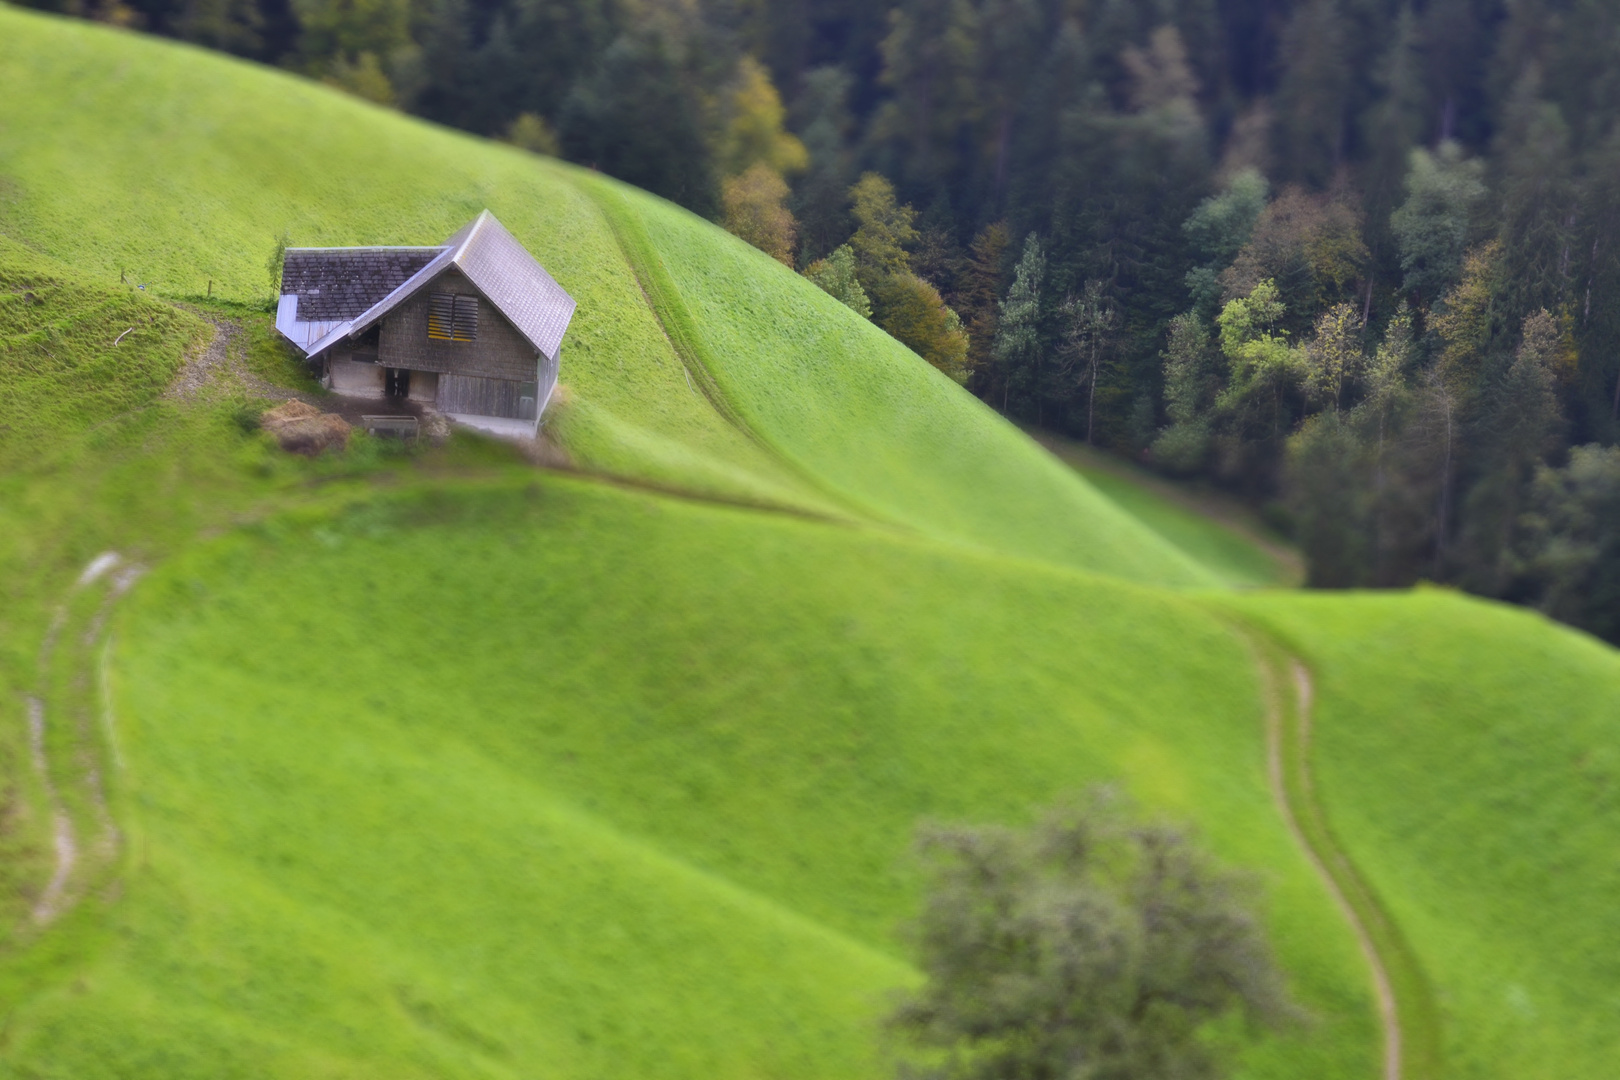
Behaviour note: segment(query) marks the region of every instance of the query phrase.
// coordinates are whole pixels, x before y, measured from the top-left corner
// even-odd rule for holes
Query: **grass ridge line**
[[[706,357],[691,316],[659,256],[646,239],[635,210],[605,183],[595,182],[586,190],[601,210],[654,315],[682,365],[715,411],[729,424],[828,499],[863,518],[896,527],[905,527],[809,470],[755,429],[725,394]]]

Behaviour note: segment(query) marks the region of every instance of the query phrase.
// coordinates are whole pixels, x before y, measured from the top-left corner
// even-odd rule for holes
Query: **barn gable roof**
[[[543,355],[554,360],[577,304],[574,300],[487,209],[437,248],[288,249],[290,272],[285,269],[276,327],[308,355],[317,354],[345,339],[356,337],[453,266]],[[297,288],[306,282],[322,283],[351,271],[350,285],[336,294],[340,298],[328,304],[325,284],[317,284],[320,296]]]

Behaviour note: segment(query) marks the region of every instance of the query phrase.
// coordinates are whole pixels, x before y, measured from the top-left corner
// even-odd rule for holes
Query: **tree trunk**
[[[1437,512],[1437,528],[1435,542],[1435,576],[1437,580],[1442,576],[1442,572],[1448,527],[1450,487],[1450,473],[1452,449],[1452,408],[1449,392],[1446,392],[1443,402],[1445,413],[1445,450]]]
[[[1097,356],[1094,348],[1089,377],[1090,383],[1088,397],[1088,419],[1086,441],[1088,445],[1093,445],[1094,405],[1097,376]]]
[[[1378,434],[1374,465],[1375,469],[1374,500],[1372,518],[1374,534],[1374,584],[1382,584],[1387,580],[1388,554],[1388,539],[1385,458],[1386,414],[1387,403],[1378,401]]]

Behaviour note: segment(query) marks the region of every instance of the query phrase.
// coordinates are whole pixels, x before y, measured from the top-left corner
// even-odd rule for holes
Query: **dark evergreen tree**
[[[1575,448],[1564,468],[1539,470],[1532,492],[1532,512],[1524,519],[1525,535],[1522,549],[1534,602],[1548,613],[1620,645],[1620,448],[1590,445]]]
[[[840,67],[823,67],[806,74],[796,118],[800,135],[809,156],[809,168],[797,185],[792,207],[800,224],[801,258],[807,264],[828,254],[848,239],[853,229],[850,218],[848,190],[854,178],[850,139],[854,124],[847,102],[854,79]]]
[[[681,81],[667,39],[660,33],[625,34],[605,51],[593,75],[577,84],[564,104],[558,123],[558,136],[567,156],[679,203],[706,217],[717,210],[716,184],[707,145],[703,137],[699,107]]]
[[[1539,308],[1560,309],[1571,299],[1575,227],[1578,221],[1569,127],[1559,107],[1542,96],[1540,72],[1533,68],[1516,80],[1503,113],[1503,126],[1496,143],[1500,198],[1498,216],[1505,271],[1503,300],[1510,316],[1521,317]]]
[[[1458,143],[1446,141],[1434,154],[1422,149],[1412,150],[1406,182],[1407,197],[1391,216],[1390,223],[1399,254],[1403,290],[1421,305],[1439,298],[1459,280],[1463,269],[1463,260],[1471,238],[1473,216],[1485,193],[1482,162],[1465,159]]]
[[[1337,412],[1324,412],[1309,418],[1288,442],[1286,488],[1297,539],[1307,559],[1307,584],[1318,587],[1352,587],[1366,584],[1371,577],[1370,524],[1368,501],[1366,449],[1355,426]]]
[[[977,371],[984,371],[990,362],[998,325],[1000,292],[1010,241],[1009,231],[1004,222],[995,222],[983,228],[974,239],[955,294],[954,303],[970,335],[969,367]]]
[[[1506,370],[1483,392],[1480,413],[1481,428],[1477,435],[1479,474],[1469,493],[1459,558],[1466,585],[1488,595],[1507,595],[1520,571],[1515,561],[1515,534],[1535,469],[1555,447],[1560,425],[1554,373],[1562,335],[1557,319],[1543,309],[1524,319],[1521,343]]]
[[[1352,99],[1353,77],[1347,27],[1338,0],[1306,0],[1295,9],[1284,34],[1281,55],[1284,73],[1277,94],[1279,153],[1284,175],[1290,179],[1319,187],[1327,184],[1347,159],[1347,127]]]
[[[1187,273],[1186,280],[1195,313],[1211,319],[1219,309],[1222,291],[1218,274],[1231,264],[1250,239],[1256,223],[1267,202],[1269,186],[1257,170],[1250,168],[1241,171],[1231,178],[1222,192],[1204,199],[1182,225],[1194,257],[1201,263]]]
[[[1152,445],[1152,459],[1162,467],[1178,473],[1194,473],[1202,469],[1207,459],[1211,435],[1210,410],[1221,387],[1220,369],[1204,320],[1194,311],[1172,318],[1169,327],[1167,345],[1163,353],[1165,410],[1169,423],[1158,435]]]
[[[1376,232],[1371,238],[1376,253],[1382,246],[1378,227],[1402,198],[1403,178],[1407,175],[1410,151],[1421,144],[1430,125],[1428,94],[1424,79],[1424,58],[1418,16],[1410,4],[1403,4],[1375,69],[1371,86],[1372,102],[1361,114],[1359,140],[1364,163],[1362,171],[1366,210]]]
[[[1015,268],[1013,282],[999,309],[990,378],[992,387],[1000,390],[1002,411],[1009,412],[1017,402],[1019,409],[1031,404],[1031,394],[1039,382],[1044,365],[1046,317],[1042,294],[1046,278],[1046,261],[1042,244],[1032,232],[1026,238],[1021,256]]]

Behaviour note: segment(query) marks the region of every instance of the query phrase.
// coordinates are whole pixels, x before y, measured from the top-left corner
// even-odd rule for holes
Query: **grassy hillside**
[[[1026,439],[869,324],[842,317],[821,291],[749,248],[667,204],[560,164],[439,129],[293,78],[196,50],[0,8],[0,30],[13,45],[0,59],[0,85],[28,89],[0,97],[0,176],[7,178],[0,232],[109,283],[121,274],[165,296],[214,295],[245,303],[269,297],[265,261],[278,234],[308,244],[437,242],[487,205],[537,255],[581,305],[563,351],[562,376],[574,402],[558,431],[582,462],[662,484],[826,514],[878,518],[944,538],[997,547],[1143,580],[1196,585],[1210,581],[1200,568],[1075,479],[1041,460]],[[676,280],[702,263],[708,292],[670,294],[683,307],[652,311],[603,211],[621,216],[633,206],[632,244],[644,235]],[[686,371],[657,316],[684,323],[689,313],[724,399],[718,412],[702,392],[704,372]],[[887,425],[879,441],[859,436],[874,423]]]
[[[679,366],[595,206],[551,167],[530,155],[436,129],[274,71],[253,68],[207,53],[0,8],[0,24],[17,46],[0,59],[0,85],[29,89],[0,98],[7,138],[0,146],[0,231],[104,283],[126,280],[168,298],[213,296],[251,305],[266,301],[274,289],[265,265],[278,235],[306,245],[439,242],[488,204],[578,298],[581,309],[568,338],[564,377],[581,403],[572,430],[580,456],[613,471],[758,501],[813,502],[814,496],[686,390]]]
[[[1095,779],[1120,781],[1152,810],[1194,820],[1220,855],[1261,875],[1278,952],[1316,1022],[1245,1050],[1243,1077],[1371,1077],[1380,1043],[1366,970],[1349,929],[1285,828],[1267,784],[1263,683],[1249,643],[1264,633],[1316,672],[1314,770],[1326,820],[1418,957],[1441,1008],[1448,1077],[1602,1076],[1615,1051],[1613,876],[1617,653],[1529,616],[1437,593],[1345,597],[1185,590],[1265,579],[1254,549],[1134,484],[1098,491],[879,332],[776,264],[690,215],[596,176],[419,123],[290,78],[197,51],[0,7],[0,350],[0,999],[0,1077],[248,1076],[877,1077],[887,1070],[874,1022],[889,991],[916,977],[893,929],[916,899],[906,840],[922,816],[1010,821]],[[470,438],[407,450],[359,437],[347,454],[310,461],[281,454],[252,427],[248,384],[226,370],[191,397],[169,391],[220,323],[243,328],[229,355],[263,378],[292,377],[268,344],[264,258],[283,229],[298,243],[417,242],[442,238],[483,206],[492,208],[582,302],[562,358],[569,399],[551,423],[583,473],[539,473],[507,448]],[[151,572],[120,602],[131,577],[74,584],[89,559],[110,548]],[[72,824],[78,859],[45,918],[57,817]],[[28,715],[38,704],[45,771],[36,771]]]
[[[778,455],[870,519],[893,522],[930,535],[1142,581],[1177,585],[1211,580],[1203,568],[1064,470],[981,403],[864,319],[761,252],[643,192],[598,182],[599,197],[628,237],[646,237],[629,252],[647,275],[655,306],[713,380],[726,409]]]
[[[116,626],[114,715],[134,873],[79,989],[40,999],[13,1020],[14,1066],[96,1077],[167,1060],[167,1076],[220,1076],[269,1059],[276,1074],[320,1074],[343,1062],[396,1073],[511,1075],[541,1061],[556,1076],[880,1075],[872,1026],[887,991],[911,977],[892,932],[914,897],[903,853],[921,815],[1021,820],[1033,805],[1097,779],[1122,776],[1150,806],[1197,817],[1226,858],[1267,868],[1278,947],[1321,1024],[1255,1052],[1254,1076],[1361,1076],[1374,1043],[1355,949],[1270,809],[1257,730],[1256,684],[1242,645],[1191,603],[1094,580],[788,518],[708,508],[570,481],[517,479],[488,488],[433,489],[335,516],[273,521],[169,564],[141,587]]]
[[[1300,585],[1304,579],[1304,562],[1299,552],[1265,527],[1255,514],[1238,500],[1224,494],[1172,482],[1109,453],[1048,432],[1034,432],[1036,441],[1079,473],[1099,492],[1206,568],[1223,584],[1234,586]]]
[[[150,405],[171,382],[182,347],[201,341],[207,329],[196,316],[131,291],[94,288],[0,236],[0,346],[6,353],[6,393],[0,396],[0,444],[41,448],[52,444],[56,435],[87,429],[99,423]]]
[[[275,453],[239,423],[245,403],[239,381],[224,380],[190,401],[167,392],[184,364],[195,361],[215,331],[203,317],[126,287],[85,281],[70,269],[0,240],[0,522],[0,957],[38,936],[26,914],[51,870],[52,810],[29,744],[28,696],[36,696],[47,708],[43,748],[55,783],[81,827],[95,816],[81,798],[85,772],[96,768],[98,749],[82,735],[97,710],[83,635],[98,619],[99,592],[74,588],[75,580],[97,554],[116,548],[127,565],[160,561],[208,530],[218,531],[277,505],[342,501],[390,473],[374,446],[359,446],[344,460],[303,463]],[[466,460],[470,449],[459,446],[445,456]],[[12,968],[0,963],[0,985]]]
[[[1384,900],[1436,985],[1442,1011],[1448,1076],[1606,1076],[1620,1056],[1620,916],[1611,900],[1620,886],[1616,847],[1620,832],[1620,653],[1526,612],[1436,590],[1392,595],[1268,595],[1233,601],[1307,658],[1316,674],[1318,699],[1312,752],[1320,794],[1342,842]]]

